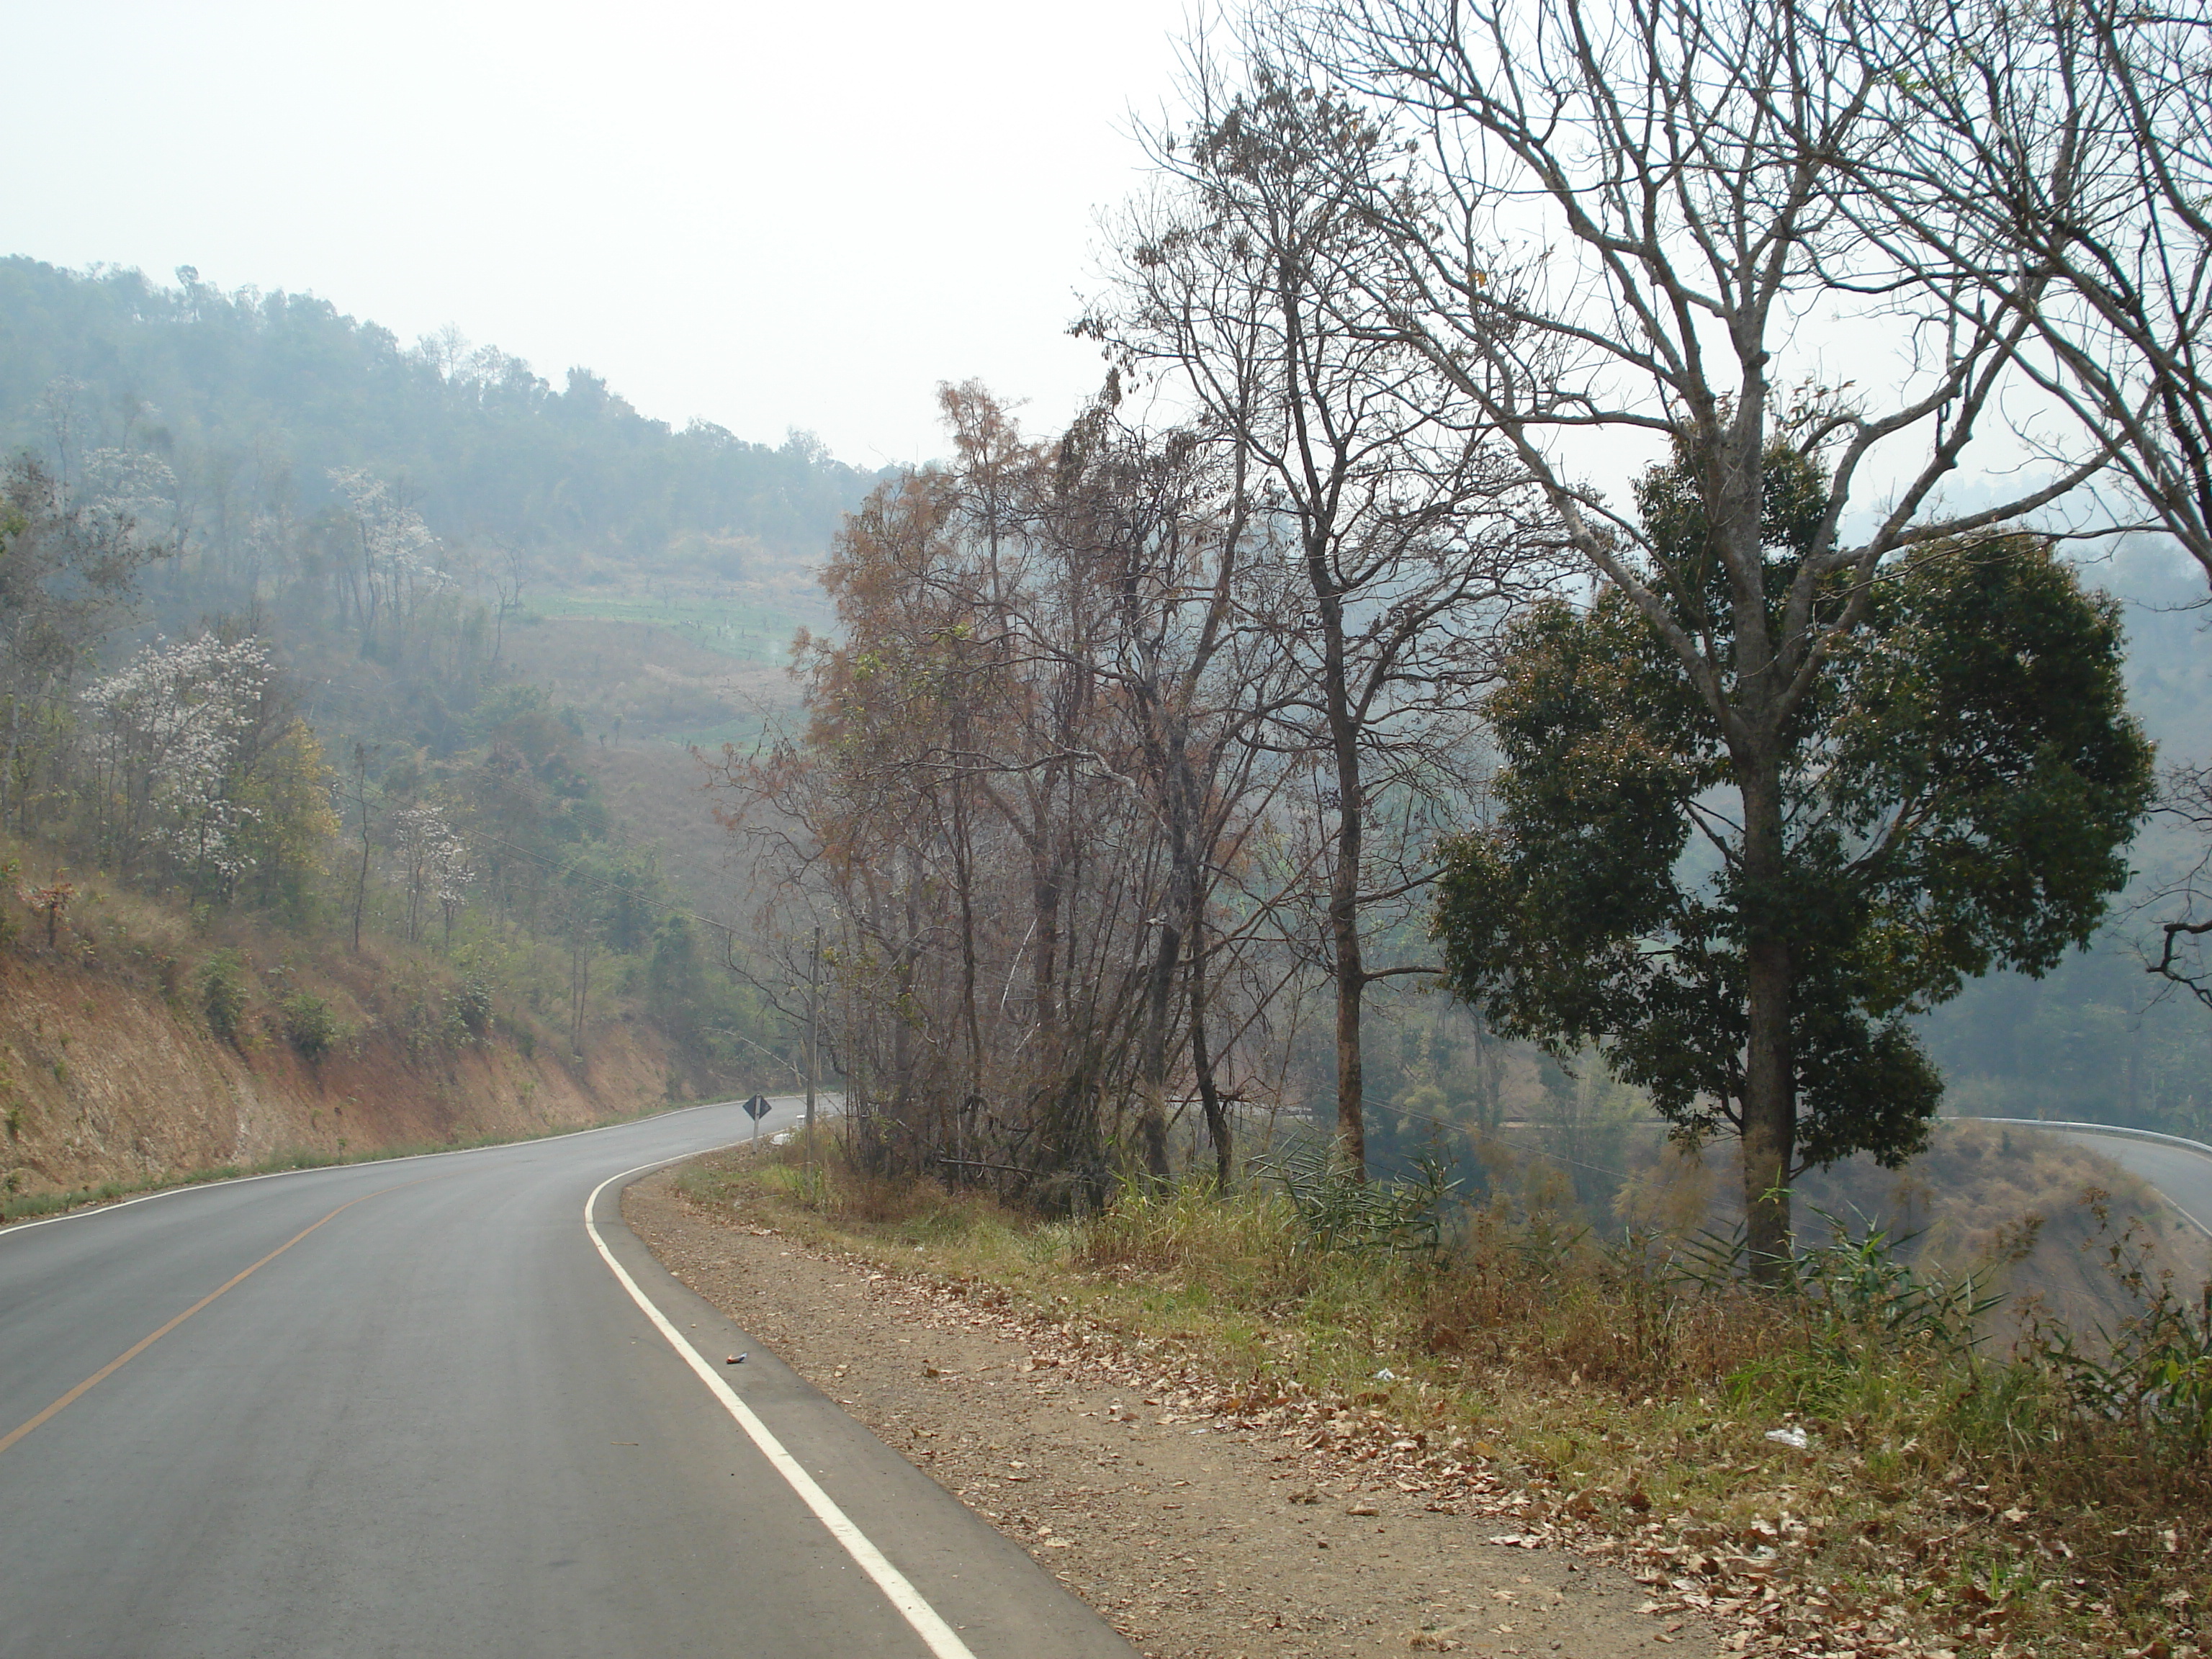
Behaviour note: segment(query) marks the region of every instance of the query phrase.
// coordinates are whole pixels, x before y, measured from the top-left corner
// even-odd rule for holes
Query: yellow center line
[[[344,1211],[366,1200],[398,1188],[384,1188],[340,1205],[175,1316],[72,1389],[23,1424],[0,1438],[0,1452],[3,1452],[93,1389],[173,1329]]]

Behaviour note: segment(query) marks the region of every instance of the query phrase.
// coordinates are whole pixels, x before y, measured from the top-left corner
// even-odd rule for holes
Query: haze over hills
[[[0,440],[48,453],[66,467],[120,451],[157,455],[173,473],[175,503],[191,521],[186,546],[222,565],[259,520],[285,511],[309,519],[338,498],[333,471],[364,468],[402,491],[434,532],[464,556],[512,549],[556,586],[659,576],[725,583],[782,603],[811,604],[807,569],[874,480],[798,433],[773,447],[700,421],[678,428],[641,414],[588,369],[571,368],[557,388],[521,360],[449,331],[412,345],[313,295],[213,288],[186,266],[169,287],[129,269],[76,272],[17,256],[0,261]]]
[[[0,444],[10,455],[9,549],[77,546],[97,524],[134,526],[92,610],[58,609],[67,649],[36,664],[9,645],[10,709],[52,711],[11,726],[0,865],[79,875],[129,868],[134,883],[220,921],[248,1030],[273,1020],[296,1048],[295,1002],[336,1030],[355,1021],[338,984],[295,991],[276,964],[295,950],[349,962],[367,935],[409,960],[410,1008],[447,1040],[453,1010],[494,1008],[523,1043],[552,1039],[572,1060],[623,1047],[635,1021],[667,1038],[673,1089],[747,1086],[763,1056],[783,1074],[781,1026],[725,970],[727,939],[690,918],[732,909],[712,887],[720,852],[688,751],[659,738],[735,736],[799,625],[823,612],[812,570],[872,480],[799,434],[771,447],[697,422],[679,430],[644,416],[581,368],[556,389],[515,357],[447,337],[413,347],[313,296],[156,283],[131,270],[70,271],[21,257],[0,261]],[[126,848],[105,830],[96,749],[161,741],[90,695],[141,685],[222,733],[201,805],[142,790]],[[177,862],[177,815],[207,809],[227,824],[278,821],[249,799],[279,753],[300,785],[283,821],[303,838],[284,868],[234,852]],[[437,945],[422,922],[434,846],[451,874]],[[41,605],[75,576],[36,573],[9,601]],[[201,682],[191,665],[218,648],[246,666]],[[171,756],[145,775],[190,774]],[[363,1012],[360,1030],[401,1015]]]
[[[700,421],[679,428],[642,414],[589,370],[571,368],[557,387],[519,358],[448,331],[413,345],[313,295],[212,287],[185,268],[170,285],[112,266],[77,272],[19,256],[0,261],[0,447],[38,453],[75,483],[129,490],[137,514],[178,542],[180,554],[149,579],[138,632],[187,633],[215,614],[264,608],[297,674],[318,684],[310,708],[333,738],[400,738],[447,750],[481,687],[418,662],[380,661],[392,641],[332,635],[349,536],[361,527],[338,475],[366,475],[434,540],[423,556],[491,617],[486,667],[544,688],[572,714],[582,762],[622,773],[607,782],[695,906],[723,912],[718,832],[691,789],[696,769],[681,746],[752,732],[795,629],[827,617],[814,573],[842,518],[876,482],[800,433],[771,447]]]
[[[2212,85],[2201,17],[2127,7],[1449,5],[1389,0],[1206,8],[1141,64],[1125,49],[1152,23],[1005,6],[738,14],[690,1],[656,9],[470,8],[179,23],[23,10],[13,224],[37,258],[0,259],[0,1499],[52,1525],[21,1630],[70,1635],[104,1594],[120,1650],[391,1647],[395,1630],[474,1630],[537,1652],[1006,1650],[1073,1658],[1077,1610],[1024,1621],[984,1594],[991,1558],[1102,1613],[1100,1654],[1444,1651],[2205,1659],[2212,1569]],[[696,1114],[520,1152],[372,1172],[309,1168],[678,1108]],[[144,1425],[189,1424],[194,1455],[146,1480]],[[21,1227],[137,1190],[163,1202]]]

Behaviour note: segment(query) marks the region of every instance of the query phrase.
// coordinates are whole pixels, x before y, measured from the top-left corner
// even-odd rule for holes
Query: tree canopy
[[[1789,726],[1783,763],[1785,844],[1779,874],[1760,881],[1747,869],[1741,825],[1728,816],[1729,740],[1656,626],[1616,588],[1583,607],[1559,599],[1534,608],[1510,635],[1503,682],[1486,704],[1502,754],[1495,821],[1453,842],[1435,924],[1453,988],[1507,1034],[1535,1039],[1563,1057],[1589,1042],[1687,1135],[1744,1130],[1748,949],[1756,936],[1784,943],[1794,968],[1786,1039],[1796,1100],[1782,1178],[1865,1151],[1893,1166],[1921,1148],[1943,1086],[1909,1020],[1995,967],[2041,975],[2089,937],[2128,873],[2123,854],[2152,799],[2152,749],[2124,708],[2118,611],[2036,536],[2012,532],[1938,542],[1882,570],[1860,628]],[[1735,613],[1723,585],[1695,582],[1706,527],[1679,465],[1647,473],[1637,494],[1645,531],[1678,573],[1667,589],[1679,625],[1732,660]],[[1810,465],[1770,456],[1762,525],[1772,593],[1784,592],[1827,502]],[[1816,611],[1850,602],[1847,576],[1825,584]]]

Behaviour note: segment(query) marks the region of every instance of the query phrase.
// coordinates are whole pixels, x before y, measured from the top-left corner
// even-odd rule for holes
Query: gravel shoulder
[[[1261,1659],[1438,1652],[1588,1659],[1740,1652],[1751,1643],[1654,1605],[1650,1586],[1606,1559],[1608,1542],[1565,1547],[1534,1499],[1487,1474],[1475,1453],[1427,1446],[1425,1436],[1383,1442],[1352,1412],[1328,1416],[1257,1408],[1103,1334],[1038,1320],[926,1276],[903,1277],[693,1204],[665,1171],[633,1185],[623,1197],[623,1218],[664,1265],[1058,1577],[1152,1659]]]

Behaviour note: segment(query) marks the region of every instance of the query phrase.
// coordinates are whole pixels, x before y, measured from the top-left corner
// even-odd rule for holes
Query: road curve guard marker
[[[767,1426],[647,1296],[611,1251],[595,1223],[594,1212],[599,1197],[611,1186],[675,1160],[661,1160],[611,1176],[592,1191],[583,1208],[586,1229],[599,1255],[636,1304],[752,1441],[756,1447],[859,1566],[866,1573],[938,1659],[975,1659],[957,1634],[809,1474]]]

